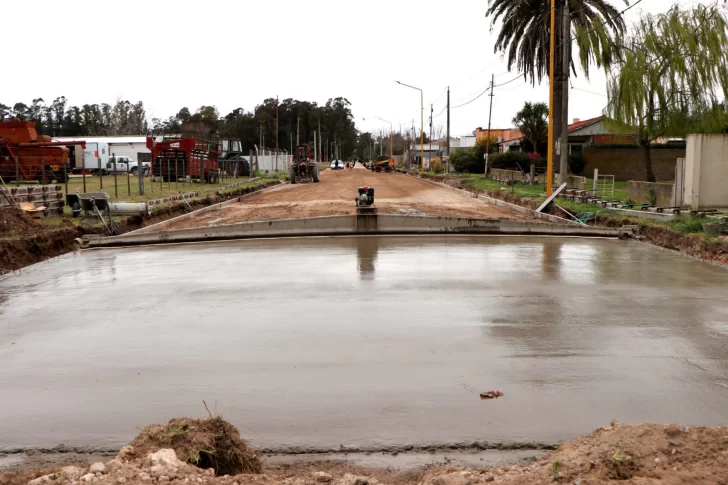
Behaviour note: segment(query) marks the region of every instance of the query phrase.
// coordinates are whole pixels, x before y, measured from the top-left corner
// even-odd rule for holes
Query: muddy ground
[[[17,210],[6,208],[0,211],[0,275],[19,270],[27,266],[65,254],[78,249],[80,245],[76,239],[88,234],[107,234],[102,225],[78,226],[66,218],[58,225],[44,224],[27,216]],[[188,210],[183,203],[178,203],[159,208],[145,217],[129,217],[119,224],[122,233],[127,232],[184,214]],[[269,181],[253,186],[245,187],[222,194],[210,194],[203,198],[189,201],[190,206],[195,210],[275,185],[280,181]]]
[[[27,484],[31,485],[92,483],[97,484],[179,484],[200,483],[226,485],[282,484],[287,485],[385,485],[467,485],[492,484],[523,485],[555,483],[589,485],[618,483],[647,485],[652,484],[728,484],[728,427],[707,428],[649,424],[627,425],[613,423],[588,435],[563,444],[554,452],[535,462],[513,464],[495,468],[484,466],[456,466],[448,463],[404,469],[362,467],[343,462],[300,463],[293,465],[269,465],[264,462],[261,473],[233,474],[224,475],[199,459],[199,453],[184,461],[190,451],[171,443],[165,451],[151,452],[152,448],[124,446],[115,458],[90,464],[74,457],[71,463],[55,463],[51,465],[22,467],[0,473],[0,485]],[[173,432],[175,441],[183,442],[185,430],[167,427],[167,433]]]
[[[170,230],[265,220],[315,217],[319,216],[352,215],[356,213],[354,198],[357,194],[357,188],[363,186],[375,187],[375,201],[379,214],[391,214],[527,220],[531,218],[515,211],[491,205],[479,199],[438,187],[418,179],[390,173],[374,173],[358,165],[353,170],[323,171],[320,183],[311,183],[288,185],[246,198],[243,202],[227,206],[166,227],[159,230]]]

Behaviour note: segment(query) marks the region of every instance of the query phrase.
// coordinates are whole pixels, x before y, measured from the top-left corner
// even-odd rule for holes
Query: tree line
[[[48,104],[41,98],[34,99],[29,103],[18,102],[10,106],[0,103],[0,118],[17,118],[27,121],[35,121],[38,133],[54,137],[187,134],[205,138],[239,138],[245,151],[253,149],[255,145],[271,149],[278,148],[289,150],[298,143],[313,144],[315,131],[320,133],[322,151],[330,158],[337,150],[341,158],[356,153],[363,156],[372,139],[371,133],[360,133],[356,128],[349,101],[342,97],[331,98],[323,106],[314,102],[286,99],[279,102],[273,98],[266,99],[250,111],[239,107],[222,116],[215,106],[202,106],[193,111],[183,106],[176,114],[165,119],[153,118],[149,122],[143,101],[134,102],[119,99],[113,104],[87,104],[80,106],[69,106],[65,97],[60,96]]]

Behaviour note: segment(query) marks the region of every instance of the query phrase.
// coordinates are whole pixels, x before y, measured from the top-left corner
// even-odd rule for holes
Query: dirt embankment
[[[724,238],[711,241],[707,241],[694,234],[681,233],[671,230],[667,227],[653,224],[649,224],[619,217],[599,217],[597,225],[605,227],[621,227],[625,225],[637,225],[641,236],[643,236],[645,241],[657,246],[678,251],[687,255],[718,264],[728,265],[728,241]],[[506,190],[482,190],[468,185],[461,180],[429,175],[422,175],[421,177],[478,194],[482,194],[511,203],[534,209],[538,207],[537,203],[531,199],[522,198],[510,193]],[[557,208],[552,205],[549,209],[550,214],[562,217],[566,216]]]
[[[614,424],[562,445],[547,457],[534,463],[493,468],[481,467],[431,466],[401,471],[397,470],[355,467],[345,462],[325,462],[266,468],[255,451],[250,448],[233,426],[218,417],[202,420],[181,418],[172,420],[169,424],[145,427],[130,445],[122,447],[117,456],[109,461],[87,464],[80,462],[41,467],[26,467],[0,473],[0,485],[20,484],[37,485],[71,485],[87,483],[103,485],[168,483],[179,485],[193,483],[228,485],[278,484],[289,485],[380,485],[481,485],[492,484],[522,485],[562,483],[588,485],[619,483],[647,485],[652,484],[728,484],[728,428],[682,427],[674,425],[628,425]]]
[[[11,209],[2,209],[0,213],[0,275],[15,271],[25,267],[78,249],[79,245],[76,239],[88,234],[105,234],[103,226],[77,226],[65,218],[60,225],[54,226],[39,223],[19,211]],[[126,219],[120,226],[122,232],[127,232],[183,214],[188,211],[184,203],[176,203],[167,207],[161,208],[144,217],[133,216]],[[277,181],[271,181],[259,185],[244,187],[222,194],[211,194],[202,199],[188,201],[194,210],[257,191],[281,183]]]

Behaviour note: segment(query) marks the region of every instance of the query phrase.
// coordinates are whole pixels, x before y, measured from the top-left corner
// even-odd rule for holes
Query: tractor
[[[394,171],[395,165],[395,160],[386,155],[382,155],[377,157],[371,166],[371,170],[377,172],[390,172]]]
[[[319,165],[313,156],[312,148],[307,145],[298,145],[295,149],[292,163],[290,169],[290,183],[294,184],[305,181],[312,181],[316,183],[320,182],[319,171]]]

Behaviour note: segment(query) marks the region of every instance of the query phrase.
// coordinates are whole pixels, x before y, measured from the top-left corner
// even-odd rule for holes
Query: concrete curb
[[[252,222],[168,231],[141,233],[137,231],[114,237],[84,236],[84,247],[91,248],[225,240],[234,239],[321,236],[385,235],[438,234],[530,235],[570,236],[587,237],[617,237],[624,232],[618,229],[576,225],[551,224],[539,222],[490,219],[390,215],[348,215]]]
[[[158,223],[135,230],[125,234],[141,234],[155,232],[178,222],[195,217],[201,214],[235,203],[239,202],[250,196],[281,187],[289,183],[287,182],[282,182],[282,183],[233,198],[229,200],[199,209]]]
[[[517,212],[531,216],[538,219],[548,221],[553,223],[562,224],[577,225],[573,221],[549,214],[536,212],[536,211],[519,205],[510,203],[485,195],[476,194],[472,192],[454,187],[418,176],[413,178],[415,178],[439,187],[443,188],[485,201],[487,203],[500,207],[504,207]],[[400,175],[412,176],[408,174],[402,174]]]
[[[229,184],[224,186],[218,187],[213,191],[205,191],[201,190],[188,192],[157,199],[147,201],[147,205],[151,207],[157,205],[169,202],[172,202],[196,197],[204,193],[205,195],[219,191],[243,185],[260,179],[262,177],[255,177],[250,179]]]

